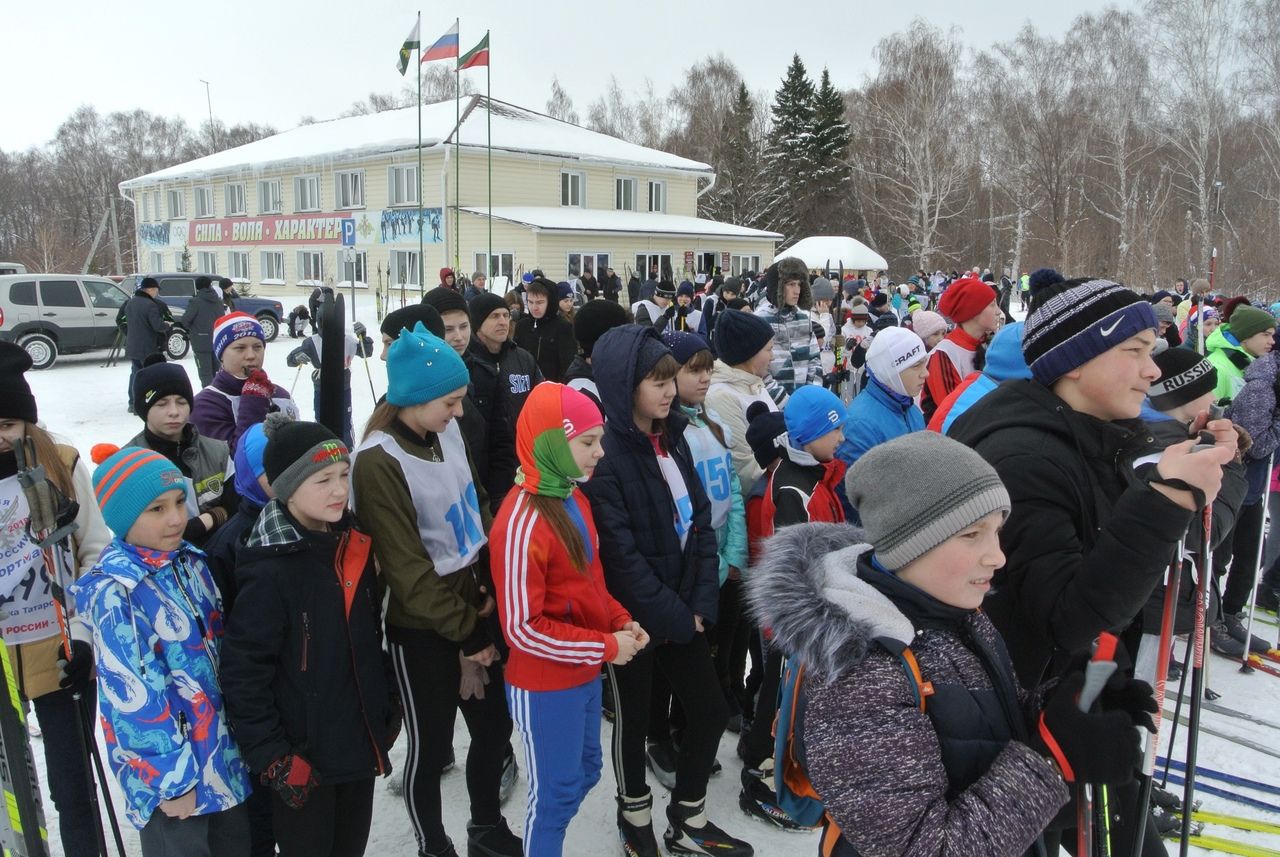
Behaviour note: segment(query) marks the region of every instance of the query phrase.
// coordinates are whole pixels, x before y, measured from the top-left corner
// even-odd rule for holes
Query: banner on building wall
[[[684,272],[688,275],[694,271],[695,259],[695,254],[693,250],[686,250],[684,253]]]
[[[409,209],[395,208],[369,211],[278,216],[238,217],[182,222],[150,223],[140,225],[138,229],[139,246],[149,249],[239,245],[342,245],[343,222],[353,222],[358,244],[418,245],[418,228],[423,229],[423,241],[429,244],[442,243],[442,208]]]
[[[731,255],[729,251],[723,251],[721,254],[720,268],[722,273],[729,271],[731,266]]]

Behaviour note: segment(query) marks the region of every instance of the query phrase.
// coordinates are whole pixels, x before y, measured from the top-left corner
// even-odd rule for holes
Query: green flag
[[[413,50],[420,48],[420,41],[419,34],[420,20],[418,20],[405,40],[399,52],[399,56],[397,68],[402,77],[405,75],[410,59],[411,54]]]
[[[489,34],[487,31],[482,40],[471,50],[459,58],[457,69],[462,70],[469,68],[489,65]]]

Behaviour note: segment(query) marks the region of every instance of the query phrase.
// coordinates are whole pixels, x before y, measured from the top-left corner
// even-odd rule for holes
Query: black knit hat
[[[420,302],[435,308],[442,316],[444,312],[457,311],[468,312],[468,306],[464,297],[459,291],[442,286],[437,286],[426,293]]]
[[[1144,330],[1156,330],[1157,323],[1152,306],[1135,293],[1111,281],[1099,279],[1082,282],[1070,281],[1045,288],[1035,296],[1033,310],[1027,315],[1022,343],[1023,353],[1035,379],[1042,384],[1050,385],[1066,374]]]
[[[767,322],[750,312],[728,309],[718,314],[714,335],[714,340],[720,360],[732,367],[745,362],[757,354],[774,336],[773,327]]]
[[[36,401],[23,374],[32,367],[33,361],[24,348],[9,342],[0,342],[0,418],[19,419],[28,423],[38,423]]]
[[[504,298],[491,292],[484,292],[474,297],[469,304],[469,310],[473,329],[478,330],[487,318],[495,311],[508,309]]]
[[[1217,371],[1213,364],[1193,350],[1184,348],[1170,348],[1152,358],[1161,371],[1161,377],[1150,386],[1149,395],[1152,406],[1158,411],[1167,412],[1214,391],[1217,384]]]
[[[576,313],[573,323],[574,336],[581,347],[584,357],[590,358],[595,342],[608,330],[629,323],[628,314],[625,308],[611,300],[593,300],[588,302]]]
[[[424,303],[416,305],[408,305],[388,313],[384,318],[380,326],[380,332],[394,339],[399,337],[401,330],[413,330],[416,324],[420,323],[435,336],[444,338],[444,324],[438,310],[433,306]]]
[[[194,396],[192,385],[185,369],[181,364],[166,362],[162,354],[156,354],[147,358],[143,367],[136,372],[133,388],[133,407],[135,412],[144,422],[151,407],[162,398],[172,395],[183,396],[189,405],[193,403]]]
[[[673,281],[664,278],[658,282],[655,292],[655,296],[673,299],[676,297],[676,287]]]
[[[319,423],[290,420],[285,414],[270,413],[262,426],[267,442],[263,454],[264,471],[277,498],[284,504],[309,476],[333,463],[349,460],[349,450],[329,429]]]

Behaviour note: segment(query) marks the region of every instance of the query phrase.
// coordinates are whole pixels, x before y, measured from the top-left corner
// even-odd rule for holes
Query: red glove
[[[312,789],[319,784],[319,779],[305,758],[294,753],[274,760],[262,775],[262,781],[276,790],[283,802],[292,809],[302,809]]]
[[[242,386],[242,395],[271,399],[274,391],[274,385],[263,369],[257,369],[252,371]]]

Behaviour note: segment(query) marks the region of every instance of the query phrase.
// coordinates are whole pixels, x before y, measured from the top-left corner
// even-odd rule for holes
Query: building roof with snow
[[[492,218],[551,232],[637,233],[656,235],[699,235],[732,238],[779,240],[782,234],[689,216],[671,214],[561,207],[527,206],[501,206],[492,208]],[[488,215],[488,208],[463,206],[462,211],[482,217]]]
[[[418,111],[410,107],[313,123],[122,182],[122,191],[174,179],[198,180],[247,171],[287,168],[293,165],[323,161],[335,164],[416,149],[418,140]],[[714,173],[710,165],[657,150],[574,125],[519,106],[473,94],[464,101],[458,141],[462,148],[486,149],[489,131],[485,107],[491,104],[492,146],[495,151],[548,155],[578,160],[584,163],[608,163],[707,175]],[[453,143],[458,124],[455,105],[447,101],[422,106],[422,144],[424,149]]]

